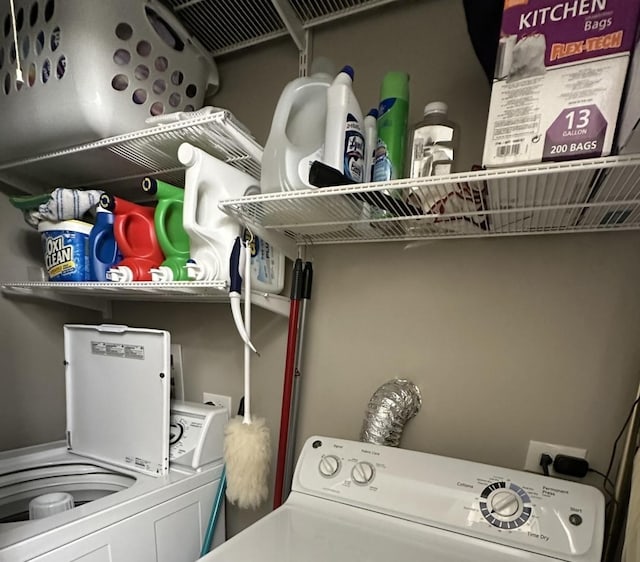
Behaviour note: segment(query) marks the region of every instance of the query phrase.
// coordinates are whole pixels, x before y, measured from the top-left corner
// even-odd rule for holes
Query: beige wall
[[[357,439],[368,399],[378,386],[394,376],[409,377],[422,388],[424,403],[421,413],[407,427],[403,441],[405,447],[522,469],[529,439],[586,447],[593,467],[605,470],[611,446],[635,396],[640,362],[636,336],[640,331],[640,296],[637,286],[640,265],[633,257],[640,248],[640,235],[632,233],[435,242],[409,251],[399,244],[316,247],[311,250],[317,275],[306,340],[298,449],[306,437],[317,433]],[[406,70],[411,76],[410,122],[419,121],[424,104],[438,99],[449,103],[450,117],[462,125],[461,168],[480,162],[490,93],[487,82],[468,42],[461,1],[434,0],[426,2],[402,2],[317,31],[313,55],[330,57],[338,67],[349,63],[356,69],[355,90],[364,111],[377,104],[380,81],[387,70]],[[297,54],[290,41],[279,41],[220,60],[223,87],[215,102],[232,110],[264,143],[281,88],[296,76]],[[279,424],[277,417],[269,420],[274,436]],[[274,384],[280,384],[281,375],[273,371]],[[237,525],[233,511],[230,518],[232,530]]]
[[[100,320],[96,313],[55,303],[45,303],[13,298],[0,297],[0,355],[2,362],[0,369],[0,451],[64,438],[65,421],[63,351],[63,323],[95,323]],[[5,281],[26,281],[42,260],[38,234],[23,222],[20,212],[13,208],[5,197],[0,197],[0,239],[4,240],[0,247],[0,280]]]
[[[357,439],[367,401],[378,386],[394,376],[409,377],[421,387],[425,404],[419,415],[407,426],[402,446],[520,469],[529,439],[586,447],[594,467],[605,469],[610,448],[636,392],[640,354],[636,339],[640,329],[640,301],[638,292],[640,235],[631,233],[436,242],[409,250],[398,244],[316,247],[310,250],[316,273],[306,341],[298,446],[313,433]],[[461,124],[463,139],[461,161],[466,168],[480,160],[489,90],[468,43],[460,2],[434,0],[419,3],[404,2],[317,32],[314,53],[332,57],[336,65],[351,64],[356,68],[356,91],[363,107],[375,106],[380,80],[387,69],[406,69],[411,75],[411,122],[419,118],[423,104],[436,99],[448,101],[452,118]],[[61,370],[50,371],[62,360],[61,322],[90,314],[49,305],[2,301],[4,384],[0,399],[3,426],[0,445],[6,448],[59,436],[65,424]],[[198,400],[203,390],[232,394],[236,403],[242,392],[241,349],[225,304],[116,304],[114,321],[169,330],[183,348],[187,399]],[[278,41],[220,60],[223,87],[215,102],[232,110],[264,143],[280,90],[297,72],[297,54],[291,42]],[[267,417],[276,453],[287,321],[268,312],[255,310],[254,338],[263,356],[253,362],[254,412]],[[269,509],[265,506],[257,512],[228,511],[228,526],[233,534]],[[27,406],[37,419],[14,431],[14,420],[24,420]],[[5,249],[0,264],[20,259]]]

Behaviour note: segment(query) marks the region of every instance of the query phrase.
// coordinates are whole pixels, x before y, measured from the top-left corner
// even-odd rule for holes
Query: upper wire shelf
[[[5,184],[4,191],[36,194],[45,192],[59,186],[73,188],[94,188],[131,199],[139,199],[145,196],[139,185],[142,178],[151,175],[172,184],[183,185],[184,179],[183,167],[176,156],[181,143],[188,142],[216,157],[256,177],[260,177],[262,148],[228,110],[220,110],[213,113],[197,114],[187,119],[151,126],[145,129],[8,163],[0,164],[0,182]]]
[[[167,0],[167,3],[188,30],[216,57],[289,34],[288,27],[279,14],[284,10],[291,13],[295,19],[295,24],[305,29],[309,29],[325,23],[398,0],[320,0],[248,0],[241,2],[226,2],[218,0]]]
[[[611,157],[571,162],[551,163],[432,177],[259,195],[221,202],[220,207],[246,225],[282,233],[300,245],[499,236],[533,234],[625,230],[640,229],[640,155]]]

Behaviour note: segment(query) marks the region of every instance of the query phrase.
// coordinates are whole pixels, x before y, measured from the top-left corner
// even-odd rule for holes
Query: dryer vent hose
[[[414,383],[405,379],[393,379],[380,386],[372,396],[369,402],[361,430],[360,440],[365,442],[397,447],[399,446],[405,424],[419,412],[422,402],[420,390]]]

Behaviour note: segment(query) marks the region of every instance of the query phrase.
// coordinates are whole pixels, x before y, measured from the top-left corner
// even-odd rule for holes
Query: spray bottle
[[[353,89],[354,72],[352,67],[346,65],[336,77],[327,91],[327,117],[325,134],[324,163],[338,170],[346,176],[356,182],[362,182],[364,178],[364,156],[363,115]]]
[[[109,269],[106,276],[110,281],[120,282],[143,281],[152,281],[150,270],[160,266],[164,258],[155,232],[154,221],[154,208],[139,205],[105,193],[101,196],[100,203],[101,207],[113,212],[115,216],[114,225],[114,235],[119,248],[123,256],[123,260],[116,266]]]
[[[364,182],[372,182],[374,154],[377,142],[377,121],[378,113],[377,109],[373,108],[368,113],[364,120],[365,155],[364,162]]]
[[[117,244],[114,233],[114,223],[115,217],[113,213],[99,206],[96,208],[96,220],[94,225],[91,230],[89,238],[89,261],[90,279],[93,281],[103,282],[108,281],[107,274],[108,270],[113,267],[121,261],[122,257]]]
[[[143,180],[142,187],[145,192],[156,196],[158,201],[154,215],[154,220],[156,235],[166,258],[159,267],[151,270],[152,280],[168,282],[188,280],[186,264],[189,259],[189,238],[183,227],[183,212],[184,190],[153,178],[148,177]]]
[[[374,162],[373,181],[386,181],[404,178],[405,149],[409,103],[409,75],[403,72],[388,72],[385,76],[381,85],[378,123],[378,139]]]

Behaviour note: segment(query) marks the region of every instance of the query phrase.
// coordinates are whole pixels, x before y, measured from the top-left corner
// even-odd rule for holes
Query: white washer
[[[7,562],[34,560],[41,562],[132,562],[192,562],[198,558],[210,512],[222,472],[223,432],[228,416],[225,408],[173,401],[169,410],[170,376],[169,334],[165,331],[140,329],[109,325],[97,326],[67,325],[65,329],[65,368],[67,403],[67,440],[0,453],[0,561]],[[29,520],[29,502],[37,496],[65,491],[73,496],[75,507],[40,519]],[[221,518],[213,544],[224,541],[224,518]]]
[[[411,451],[324,437],[313,437],[306,442],[296,468],[292,493],[282,506],[202,558],[202,562],[274,562],[284,560],[303,562],[391,561],[432,562],[535,562],[599,562],[602,550],[604,526],[604,498],[598,490],[588,486],[517,471]]]

